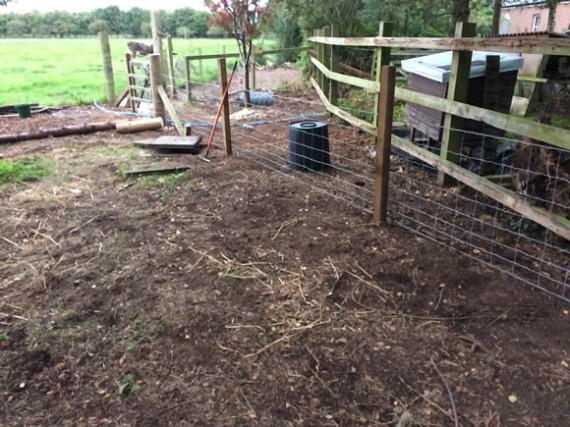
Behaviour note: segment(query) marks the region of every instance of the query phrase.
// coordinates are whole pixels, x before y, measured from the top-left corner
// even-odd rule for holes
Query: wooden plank
[[[221,98],[223,103],[222,112],[222,127],[223,135],[224,155],[232,155],[232,150],[230,121],[229,102],[229,96],[227,96],[226,90],[228,85],[227,76],[226,60],[223,58],[218,60],[218,69]]]
[[[397,98],[465,118],[480,121],[500,129],[519,135],[534,139],[563,149],[570,150],[570,131],[549,125],[542,124],[523,118],[507,114],[489,111],[483,108],[448,100],[430,95],[416,92],[402,88],[396,88],[395,94]]]
[[[472,57],[472,51],[454,51],[452,55],[451,74],[447,89],[447,99],[464,103],[467,103],[470,80],[470,73]],[[463,130],[463,118],[446,112],[444,119],[440,157],[456,164],[458,164],[464,135]],[[475,34],[475,24],[469,23],[457,22],[455,36],[459,38],[464,37],[473,37]],[[452,180],[445,174],[438,172],[438,181],[440,185],[451,184]]]
[[[179,136],[163,135],[153,140],[149,140],[137,141],[134,144],[135,146],[147,148],[166,149],[196,149],[199,145],[202,140],[202,136]]]
[[[212,54],[196,55],[192,55],[183,57],[187,60],[205,60],[210,59],[233,58],[240,57],[239,53],[231,53],[227,54]]]
[[[365,121],[353,116],[336,106],[333,106],[328,100],[325,95],[320,88],[316,80],[311,77],[310,81],[325,107],[330,112],[334,114],[343,119],[352,125],[357,127],[373,135],[376,135],[376,127]]]
[[[493,38],[421,38],[397,37],[323,37],[317,36],[308,38],[312,43],[332,44],[340,46],[355,46],[412,48],[442,50],[459,50],[513,53],[529,53],[546,54],[560,56],[570,56],[570,39],[562,38],[536,38],[520,36]]]
[[[297,51],[301,52],[304,51],[308,50],[311,48],[308,46],[298,46],[300,47],[295,47],[276,49],[263,50],[258,53],[258,56],[268,55],[275,54],[292,52]]]
[[[174,123],[177,130],[180,135],[185,135],[186,130],[180,119],[166,92],[163,86],[158,86],[158,93],[163,102],[164,106]]]
[[[152,164],[154,165],[146,166],[136,167],[125,172],[125,177],[131,177],[145,175],[153,175],[160,174],[177,173],[182,172],[190,169],[190,166],[186,165],[158,164]]]
[[[380,90],[379,83],[374,81],[369,80],[358,77],[351,76],[347,76],[343,74],[329,70],[327,67],[320,62],[316,58],[310,57],[310,61],[315,65],[320,72],[324,74],[330,79],[343,83],[359,87],[377,92]]]
[[[373,222],[376,224],[385,223],[387,219],[390,158],[390,153],[393,113],[394,101],[394,94],[396,70],[394,66],[384,65],[381,70],[381,83],[384,89],[378,94],[378,100],[376,104],[376,122],[378,123],[376,138],[375,177],[374,185]]]
[[[500,186],[461,167],[439,157],[435,154],[419,147],[405,139],[392,135],[392,145],[444,172],[461,182],[495,200],[522,215],[541,225],[554,233],[570,241],[570,221],[560,215],[556,215],[541,208],[534,206],[514,192]]]

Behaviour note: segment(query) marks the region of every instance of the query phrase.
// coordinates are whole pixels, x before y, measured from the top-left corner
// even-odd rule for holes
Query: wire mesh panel
[[[435,169],[401,152],[395,162],[400,165],[400,172],[391,175],[390,197],[392,218],[400,225],[423,236],[450,246],[488,265],[492,266],[552,295],[570,302],[570,242],[500,203],[462,184],[447,188],[436,186]],[[467,132],[455,129],[463,134],[463,143],[459,152],[454,153],[463,167],[478,174],[484,171],[493,174],[490,179],[518,194],[533,207],[540,208],[563,224],[570,216],[570,152],[534,142],[497,137],[490,134]],[[432,141],[427,148],[437,153],[440,146]]]
[[[398,149],[393,146],[389,201],[391,221],[417,234],[451,247],[485,264],[566,301],[570,301],[570,245],[568,241],[491,198],[461,183],[446,188],[437,185],[437,171],[428,164]],[[338,119],[328,119],[319,100],[274,92],[274,104],[243,109],[237,102],[232,104],[232,137],[235,155],[248,158],[287,177],[301,180],[311,187],[368,214],[372,213],[374,165],[373,138],[354,127],[343,125]],[[485,175],[498,185],[518,194],[531,206],[562,219],[570,217],[570,155],[568,151],[534,142],[501,136],[491,128],[484,127],[482,132],[452,129],[462,134],[462,145],[455,155],[463,168],[477,175]],[[299,140],[294,142],[295,152],[291,153],[291,124],[316,121],[327,125],[326,143],[315,144],[314,129],[300,127],[294,131]],[[440,143],[416,133],[413,143],[439,155]],[[290,114],[284,116],[283,109],[286,105]]]

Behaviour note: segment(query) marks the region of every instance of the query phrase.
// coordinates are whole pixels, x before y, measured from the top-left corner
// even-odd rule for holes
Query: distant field
[[[0,74],[2,81],[2,89],[0,93],[0,105],[23,103],[38,103],[42,105],[74,105],[105,101],[104,79],[99,39],[94,37],[81,39],[0,39]],[[188,55],[215,53],[222,53],[224,46],[227,53],[238,51],[234,39],[173,39],[173,46],[178,58]],[[124,56],[128,39],[111,38],[111,47],[116,89],[117,93],[123,90],[127,82]],[[215,76],[215,61],[203,61],[203,77],[193,71],[193,79],[200,80]],[[275,42],[266,40],[260,47],[269,49]]]

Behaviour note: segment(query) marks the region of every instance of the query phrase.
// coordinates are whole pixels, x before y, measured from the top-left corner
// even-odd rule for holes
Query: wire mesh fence
[[[416,234],[450,247],[484,264],[570,303],[570,242],[491,198],[461,183],[448,187],[438,186],[435,168],[394,147],[392,153],[389,201],[390,220]],[[248,158],[288,177],[300,179],[306,184],[364,212],[371,213],[374,190],[373,138],[363,136],[358,129],[343,125],[338,119],[326,119],[328,130],[327,145],[310,129],[290,130],[296,120],[267,121],[255,126],[236,126],[232,132],[236,155]],[[534,142],[501,135],[494,129],[485,129],[481,132],[453,129],[463,135],[460,148],[449,155],[457,157],[462,167],[476,174],[488,176],[496,183],[516,193],[531,205],[565,222],[570,218],[570,151]],[[309,108],[322,107],[319,101],[275,94],[275,102],[292,100]],[[440,143],[418,135],[414,140],[416,144],[436,154],[440,153]],[[409,139],[408,130],[404,130],[404,136]],[[270,107],[255,107],[262,110]]]

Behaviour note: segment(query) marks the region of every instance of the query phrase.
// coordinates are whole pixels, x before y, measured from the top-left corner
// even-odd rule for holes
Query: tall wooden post
[[[115,84],[114,79],[112,62],[111,53],[108,33],[105,31],[100,31],[99,34],[100,41],[102,53],[103,63],[103,67],[105,79],[106,97],[107,102],[113,102],[116,96],[115,91]]]
[[[330,69],[331,55],[330,49],[329,45],[322,44],[322,52],[321,63]],[[330,79],[323,74],[323,85],[320,87],[327,98],[330,96]],[[322,37],[331,37],[331,28],[327,26],[323,28],[322,33]]]
[[[229,96],[224,96],[228,84],[227,79],[227,73],[226,62],[225,58],[218,59],[219,79],[220,89],[223,100],[222,114],[221,116],[222,120],[223,140],[224,151],[225,155],[232,155],[231,132],[230,121],[229,100]]]
[[[376,66],[375,73],[376,80],[380,85],[381,79],[381,73],[384,66],[390,65],[391,48],[387,47],[378,47],[375,55],[376,59],[375,68]],[[381,22],[379,25],[379,37],[388,37],[392,36],[393,32],[393,23],[387,22]],[[378,115],[374,115],[373,123],[376,127],[378,125],[377,120]],[[378,102],[379,98],[377,97],[375,100],[375,109],[378,110]]]
[[[339,48],[335,45],[330,45],[330,64],[327,64],[332,72],[338,72],[340,60],[339,55]],[[332,105],[338,105],[338,81],[333,78],[330,82],[330,89],[329,100]],[[338,26],[331,28],[331,37],[339,37],[339,30]]]
[[[387,218],[389,179],[391,136],[392,130],[394,99],[396,75],[396,67],[387,65],[382,67],[381,72],[381,90],[378,95],[376,115],[377,126],[376,143],[375,174],[373,215],[373,222],[377,224],[386,222]]]
[[[199,74],[202,79],[203,77],[203,60],[201,59],[199,59]],[[202,48],[198,48],[198,55],[201,56],[202,56]]]
[[[153,117],[160,117],[165,121],[165,108],[164,103],[159,93],[159,87],[162,84],[161,79],[161,62],[159,54],[152,54],[148,56],[149,60],[150,74],[151,89],[151,93],[153,109]]]
[[[486,58],[484,93],[483,108],[493,111],[498,111],[500,95],[500,55],[488,55]],[[497,155],[497,139],[492,137],[500,135],[498,129],[488,125],[484,125],[484,133],[486,136],[483,141],[482,159],[480,171],[480,175],[491,175],[495,174],[496,165],[495,163]]]
[[[174,72],[173,49],[172,38],[170,34],[168,34],[167,39],[167,47],[168,67],[170,84],[171,90],[173,95],[175,95],[177,91],[176,89]]]
[[[452,56],[451,73],[447,91],[447,99],[449,100],[466,103],[467,99],[470,80],[470,74],[472,55],[472,51],[454,51]],[[461,130],[463,123],[463,118],[446,113],[444,117],[444,124],[442,138],[442,143],[440,157],[453,163],[458,165],[463,135]],[[470,37],[474,37],[476,27],[474,23],[468,23],[458,22],[455,31],[455,37],[459,38]],[[438,174],[438,181],[440,185],[448,185],[454,182],[454,179],[440,171]]]
[[[320,42],[317,46],[317,60],[321,63],[323,63],[323,59],[324,45]],[[317,71],[317,81],[320,88],[323,89],[324,85],[324,81],[325,77],[323,72]],[[316,33],[318,37],[322,37],[324,33],[324,29],[317,29]]]
[[[185,58],[185,64],[186,82],[187,102],[189,103],[191,100],[191,73],[190,60],[187,58]]]

